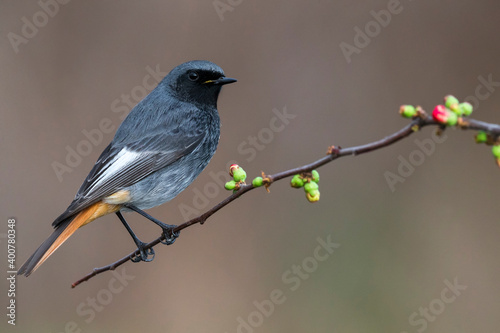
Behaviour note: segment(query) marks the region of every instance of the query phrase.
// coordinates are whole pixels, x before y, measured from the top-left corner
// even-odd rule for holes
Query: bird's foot
[[[141,241],[138,245],[139,254],[130,259],[133,262],[139,262],[141,261],[150,262],[154,259],[155,255],[155,252],[153,248],[144,249],[146,248],[144,248],[146,244],[142,242]]]
[[[165,245],[169,245],[173,244],[179,235],[181,231],[175,232],[174,233],[174,229],[178,226],[174,225],[164,225],[166,226],[162,228],[164,230],[163,231],[162,235],[164,239],[160,241],[161,243]]]

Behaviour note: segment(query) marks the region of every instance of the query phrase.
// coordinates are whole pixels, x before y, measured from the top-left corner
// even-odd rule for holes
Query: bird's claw
[[[176,232],[173,231],[176,226],[175,225],[168,228],[164,228],[163,230],[163,234],[162,234],[164,239],[160,240],[161,243],[165,245],[169,245],[173,244],[179,235],[180,233],[180,231]]]
[[[153,260],[155,256],[155,252],[153,248],[144,249],[146,248],[144,248],[145,244],[146,243],[141,242],[138,246],[139,254],[134,256],[131,260],[133,262],[138,262],[142,261],[146,262],[150,262]],[[150,254],[153,257],[149,258]]]

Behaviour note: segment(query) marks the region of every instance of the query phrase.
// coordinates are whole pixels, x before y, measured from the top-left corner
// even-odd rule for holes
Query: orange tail
[[[90,206],[74,216],[69,218],[58,225],[53,233],[35,252],[23,265],[18,271],[17,275],[23,275],[28,276],[33,272],[73,234],[77,229],[101,216],[118,211],[120,207],[116,205],[112,205],[101,202],[99,202]]]

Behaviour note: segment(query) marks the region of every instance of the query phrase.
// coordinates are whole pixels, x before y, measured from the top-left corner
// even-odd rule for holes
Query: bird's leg
[[[144,249],[145,243],[139,240],[126,221],[120,211],[117,211],[116,214],[127,230],[133,239],[138,248],[140,255],[137,256],[131,259],[134,262],[138,262],[142,260],[142,261],[149,262],[153,260],[155,256],[155,253],[153,249],[154,248]],[[152,255],[152,257],[148,259],[149,255]]]
[[[178,226],[176,225],[172,225],[166,224],[160,221],[148,214],[142,210],[132,205],[125,205],[125,207],[130,209],[136,212],[155,223],[163,229],[163,235],[165,239],[161,241],[162,244],[169,245],[173,244],[178,236],[179,236],[179,232],[174,232],[174,229]]]

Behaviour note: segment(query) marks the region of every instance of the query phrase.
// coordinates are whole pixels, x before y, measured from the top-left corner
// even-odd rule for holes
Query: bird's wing
[[[104,150],[80,188],[73,201],[64,213],[59,216],[52,224],[55,227],[66,218],[75,214],[121,189],[132,185],[156,171],[171,164],[190,153],[200,146],[206,135],[205,131],[199,129],[193,133],[183,135],[181,131],[166,133],[158,132],[135,141],[113,145],[113,142]]]

